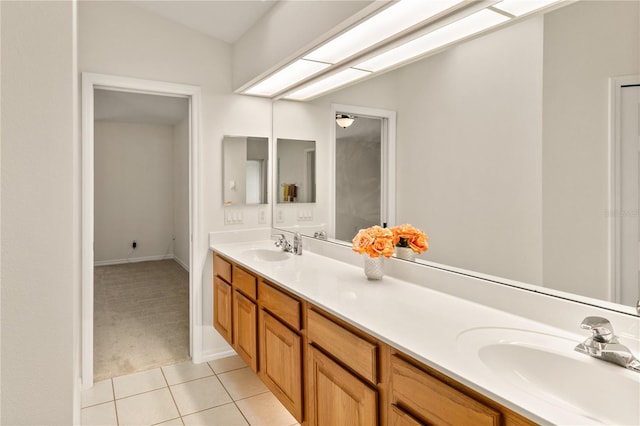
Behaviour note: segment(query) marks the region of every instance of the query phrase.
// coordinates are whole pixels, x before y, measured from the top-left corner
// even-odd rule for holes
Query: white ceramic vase
[[[409,247],[400,247],[396,246],[395,248],[396,252],[396,258],[411,261],[415,261],[416,257],[416,253]]]
[[[383,261],[383,257],[381,256],[373,258],[368,255],[364,255],[364,273],[368,280],[380,280],[384,277]]]

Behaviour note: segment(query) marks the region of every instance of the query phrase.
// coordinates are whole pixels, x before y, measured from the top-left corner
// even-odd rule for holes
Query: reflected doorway
[[[360,229],[376,225],[387,227],[395,225],[395,161],[396,115],[395,111],[349,105],[332,104],[331,110],[330,181],[330,192],[328,237],[341,241],[350,242]],[[344,121],[335,119],[339,116],[354,117],[350,125],[343,127]]]
[[[344,241],[351,241],[360,229],[367,228],[374,225],[385,225],[381,207],[382,197],[382,118],[376,117],[357,116],[349,127],[342,127],[335,123],[335,238]]]

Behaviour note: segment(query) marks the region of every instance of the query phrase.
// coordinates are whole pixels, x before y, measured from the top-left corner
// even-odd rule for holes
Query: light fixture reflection
[[[403,62],[453,42],[472,35],[508,20],[509,18],[501,14],[485,9],[482,10],[422,36],[363,62],[355,67],[358,68],[373,71],[378,71]]]
[[[337,125],[343,128],[346,128],[351,126],[355,120],[355,117],[351,115],[343,114],[336,114],[336,121]]]
[[[363,78],[371,74],[370,72],[351,68],[347,68],[347,69],[313,83],[310,85],[292,93],[284,96],[285,99],[298,100],[305,100],[313,97],[328,91],[345,85],[356,80]]]

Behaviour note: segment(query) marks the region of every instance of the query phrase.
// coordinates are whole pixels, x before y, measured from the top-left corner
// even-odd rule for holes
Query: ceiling
[[[164,1],[160,0],[140,1],[131,1],[140,7],[209,36],[231,44],[236,41],[277,3],[277,0],[202,0],[198,1],[188,0],[170,0]]]
[[[96,121],[112,121],[134,123],[169,125],[175,125],[188,116],[189,111],[187,98],[143,94],[97,89],[94,95],[94,117]]]

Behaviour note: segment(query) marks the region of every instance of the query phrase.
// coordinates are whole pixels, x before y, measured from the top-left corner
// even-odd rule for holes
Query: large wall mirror
[[[317,144],[317,202],[312,221],[305,223],[309,232],[319,228],[332,229],[336,219],[330,215],[335,176],[330,175],[336,132],[332,108],[336,103],[397,111],[396,149],[395,224],[410,223],[427,231],[431,247],[419,260],[490,276],[501,282],[532,288],[630,313],[638,297],[638,244],[635,240],[635,270],[629,283],[617,283],[620,244],[612,243],[614,228],[628,216],[638,222],[637,198],[629,216],[611,207],[612,187],[609,115],[611,78],[640,75],[640,1],[601,1],[579,1],[538,16],[530,17],[403,67],[303,104],[281,100],[274,103],[274,135],[286,133],[291,123]],[[282,226],[274,213],[274,227]]]
[[[269,150],[268,138],[260,137],[236,136],[224,136],[223,141],[223,205],[228,206],[236,206],[262,204],[268,204],[267,194]]]

